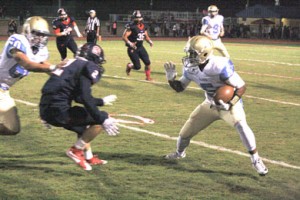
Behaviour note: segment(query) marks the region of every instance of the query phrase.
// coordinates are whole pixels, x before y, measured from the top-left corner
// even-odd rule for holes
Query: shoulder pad
[[[98,66],[99,65],[97,65],[90,61],[88,61],[85,67],[85,73],[84,75],[91,80],[92,84],[94,84],[100,80],[101,76],[100,70]]]

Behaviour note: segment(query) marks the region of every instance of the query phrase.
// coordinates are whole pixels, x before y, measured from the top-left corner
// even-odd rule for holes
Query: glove
[[[231,106],[231,104],[226,103],[222,100],[217,101],[220,103],[218,104],[216,104],[215,101],[211,101],[211,105],[210,108],[213,108],[219,110],[223,110],[227,111],[230,110]]]
[[[104,105],[113,105],[112,102],[116,101],[117,97],[116,95],[110,95],[102,98],[104,103]]]
[[[119,130],[116,124],[117,124],[116,120],[113,118],[110,117],[108,118],[103,122],[102,126],[105,131],[106,131],[109,136],[115,136],[119,134]]]
[[[166,77],[168,81],[172,81],[176,78],[177,74],[176,69],[174,68],[176,68],[175,64],[170,61],[171,62],[166,62],[164,65],[165,71],[166,73]]]
[[[221,110],[225,110],[226,111],[230,110],[231,106],[230,104],[226,103],[222,100],[220,100],[218,101],[220,105],[216,105],[217,107],[217,109]]]

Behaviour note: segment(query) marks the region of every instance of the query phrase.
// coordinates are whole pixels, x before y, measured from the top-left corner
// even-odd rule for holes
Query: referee
[[[101,40],[100,31],[100,21],[96,16],[96,11],[94,10],[90,10],[89,12],[90,16],[87,21],[85,30],[87,34],[87,41],[88,43],[92,43],[96,44],[97,43],[97,39],[99,36],[99,41]]]

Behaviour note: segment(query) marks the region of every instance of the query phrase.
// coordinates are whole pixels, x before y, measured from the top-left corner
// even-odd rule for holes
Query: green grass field
[[[130,78],[125,75],[125,66],[129,60],[127,56],[126,49],[122,41],[105,41],[101,43],[107,59],[105,76],[93,89],[94,96],[101,97],[111,94],[116,94],[119,100],[112,106],[102,108],[120,119],[137,122],[142,122],[133,117],[116,116],[124,114],[139,116],[155,120],[153,124],[123,124],[120,135],[116,137],[109,137],[105,133],[98,136],[92,143],[94,152],[104,159],[109,160],[106,166],[95,166],[91,172],[84,171],[78,167],[65,155],[65,151],[76,141],[76,135],[60,128],[47,129],[40,123],[38,107],[17,102],[23,130],[18,135],[9,137],[0,136],[0,199],[49,199],[62,200],[101,199],[124,200],[147,199],[193,200],[204,199],[300,199],[300,56],[300,46],[229,43],[225,44],[239,73],[248,85],[244,100],[248,123],[255,133],[259,152],[269,170],[269,175],[262,177],[251,167],[249,158],[236,152],[247,153],[234,129],[221,121],[216,122],[192,139],[199,144],[191,144],[188,149],[186,158],[178,161],[166,161],[162,156],[175,150],[178,132],[192,111],[204,98],[203,92],[194,84],[184,92],[178,94],[167,85],[162,63],[171,60],[177,64],[178,75],[181,75],[181,58],[186,55],[183,53],[184,41],[154,41],[154,46],[151,50],[146,44],[152,63],[152,75],[155,82],[144,82],[144,70],[132,72]],[[16,99],[38,104],[40,96],[40,89],[47,78],[46,74],[31,73],[28,77],[18,82],[11,90],[11,96]],[[49,41],[49,49],[51,54],[50,61],[56,64],[60,59],[54,41]],[[231,150],[213,149],[213,145]],[[0,42],[1,50],[5,42]],[[69,58],[73,57],[69,51]]]

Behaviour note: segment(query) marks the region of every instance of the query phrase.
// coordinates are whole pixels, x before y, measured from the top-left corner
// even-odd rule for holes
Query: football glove
[[[175,80],[175,79],[177,75],[176,68],[175,64],[170,61],[171,62],[166,62],[164,65],[165,71],[166,73],[166,77],[168,81],[172,81]]]
[[[217,101],[220,103],[218,104],[217,104],[213,101],[212,100],[211,108],[214,108],[218,110],[223,110],[227,111],[231,109],[231,104],[226,103],[222,100]]]
[[[113,105],[112,101],[113,102],[116,101],[117,97],[116,95],[110,95],[102,98],[103,100],[104,105]]]
[[[103,122],[102,126],[103,128],[109,136],[115,136],[119,134],[119,129],[118,129],[116,120],[113,118],[110,117],[108,118]]]

